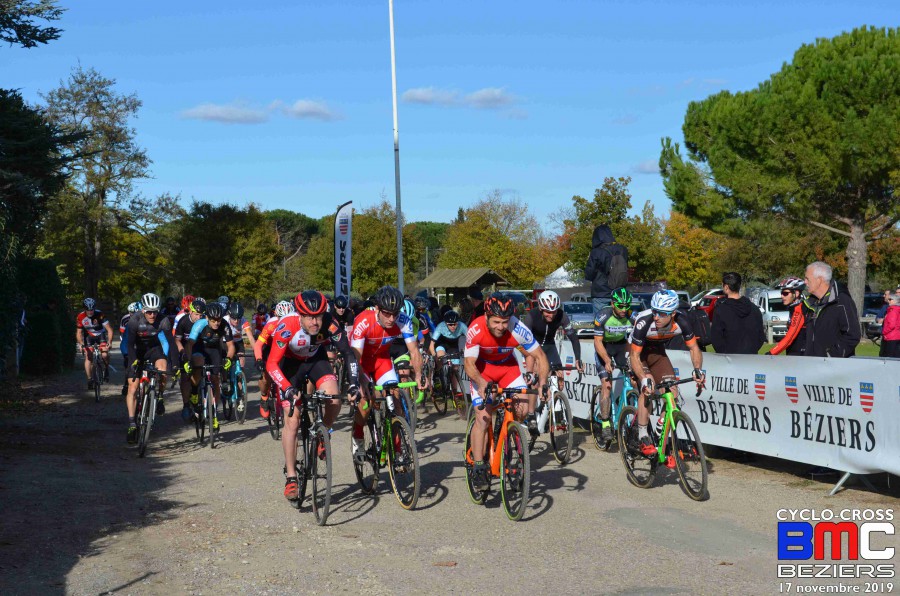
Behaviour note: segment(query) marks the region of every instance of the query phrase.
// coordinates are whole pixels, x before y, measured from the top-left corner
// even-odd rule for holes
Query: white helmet
[[[775,286],[777,288],[800,291],[805,285],[804,281],[796,277],[790,276],[779,281]]]
[[[546,290],[540,294],[538,298],[538,305],[541,310],[551,312],[558,310],[560,306],[560,299],[557,293],[551,290]]]
[[[130,313],[135,313],[141,310],[142,307],[140,302],[133,302],[128,305],[127,310]]]
[[[275,307],[275,312],[276,316],[280,318],[285,316],[295,311],[294,305],[288,301],[282,301],[277,303]]]
[[[88,297],[83,300],[83,304],[87,310],[94,310],[95,306],[95,300],[92,298]]]
[[[651,299],[651,309],[664,313],[670,314],[678,308],[679,300],[678,295],[672,290],[665,289],[667,290],[660,290],[654,293]]]
[[[141,301],[143,311],[159,311],[161,301],[159,296],[155,294],[151,293],[147,293],[143,295]]]

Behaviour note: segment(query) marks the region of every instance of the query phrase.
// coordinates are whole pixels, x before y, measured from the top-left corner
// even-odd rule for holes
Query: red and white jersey
[[[270,341],[275,330],[279,323],[279,318],[275,317],[271,317],[265,325],[254,343],[254,354],[256,359],[262,359],[262,350]]]
[[[173,329],[176,329],[178,324],[183,317],[189,313],[189,309],[183,309],[175,316],[173,324]]]
[[[303,361],[320,356],[327,359],[325,352],[331,345],[332,337],[343,332],[331,319],[330,315],[325,315],[320,331],[314,337],[303,330],[300,320],[300,316],[295,312],[280,319],[272,334],[273,343],[266,364],[266,370],[275,383],[284,391],[290,386],[290,381],[284,377],[280,367],[282,358],[290,358]]]
[[[350,347],[362,351],[362,359],[361,364],[364,370],[372,370],[372,366],[377,359],[390,358],[390,346],[395,338],[402,337],[407,344],[416,345],[416,338],[411,320],[402,312],[398,315],[395,325],[389,329],[381,326],[377,319],[377,312],[373,310],[365,310],[356,317],[350,339]]]
[[[223,319],[231,326],[234,342],[243,341],[243,333],[246,331],[250,331],[251,327],[249,322],[245,318],[241,317],[239,321],[234,321],[228,314]]]
[[[76,327],[83,330],[89,335],[93,337],[99,336],[105,331],[104,327],[107,323],[105,316],[100,310],[94,310],[92,316],[88,316],[86,312],[82,311],[76,316]]]
[[[529,328],[516,317],[511,317],[509,321],[509,328],[499,339],[489,332],[485,316],[479,316],[470,323],[466,337],[464,356],[476,358],[481,361],[496,365],[500,364],[519,365],[513,356],[517,347],[522,346],[527,352],[532,352],[540,347]]]

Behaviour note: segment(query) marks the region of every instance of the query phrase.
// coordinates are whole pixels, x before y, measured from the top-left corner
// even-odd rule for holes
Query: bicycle
[[[272,439],[278,441],[281,437],[281,430],[284,424],[284,416],[281,404],[281,392],[278,386],[274,382],[270,382],[268,390],[269,417],[266,419],[269,431]]]
[[[100,387],[107,375],[107,366],[101,352],[102,347],[107,345],[105,341],[98,344],[85,345],[85,350],[89,352],[90,357],[92,361],[92,381],[95,399],[95,402],[99,403],[101,395]]]
[[[643,456],[638,435],[637,408],[629,405],[622,409],[617,428],[621,456],[629,481],[639,488],[649,488],[653,483],[657,467],[661,464],[676,468],[683,489],[690,498],[699,501],[708,499],[708,471],[705,453],[695,426],[689,416],[679,408],[670,389],[674,386],[695,381],[692,377],[678,381],[673,380],[661,382],[652,396],[646,399],[663,399],[665,408],[663,430],[659,436],[652,424],[648,424],[648,432],[655,443],[658,437],[657,454],[653,456]],[[697,392],[698,397],[702,389],[702,385]]]
[[[236,358],[229,371],[229,387],[231,389],[226,396],[223,386],[222,395],[223,416],[228,420],[237,420],[240,425],[245,422],[247,410],[246,389],[246,378],[240,364],[240,360]]]
[[[395,385],[403,414],[409,426],[414,433],[417,426],[417,409],[414,404],[409,389],[419,386],[415,381],[410,381],[411,375],[410,362],[402,357],[395,360],[395,365],[400,382]],[[387,386],[394,386],[391,382]]]
[[[291,503],[299,510],[304,499],[308,481],[312,478],[312,510],[318,525],[325,525],[329,512],[332,493],[332,455],[330,439],[330,431],[323,422],[323,404],[324,400],[339,399],[340,395],[330,395],[317,391],[311,394],[301,394],[297,401],[289,406],[288,418],[293,415],[296,402],[301,408],[299,429],[297,435],[297,452],[296,471],[299,488],[299,497]],[[287,478],[286,466],[283,471]],[[312,413],[314,420],[309,417]]]
[[[566,465],[571,455],[574,428],[572,422],[571,406],[568,398],[559,385],[559,378],[555,373],[559,371],[567,371],[576,370],[576,367],[570,365],[564,366],[553,364],[550,368],[550,373],[548,377],[549,395],[547,402],[540,402],[537,413],[537,428],[540,433],[547,432],[547,424],[549,419],[550,442],[554,457],[559,464]],[[537,436],[532,436],[529,445],[529,452],[533,449]],[[579,383],[583,375],[579,372],[578,376],[574,383]]]
[[[369,392],[368,406],[363,429],[364,433],[364,449],[353,458],[355,473],[364,494],[375,495],[379,479],[379,472],[382,467],[388,467],[393,491],[403,509],[410,510],[415,507],[420,493],[420,476],[417,452],[413,435],[407,420],[397,409],[398,400],[394,398],[392,409],[386,395],[398,387],[398,383],[387,383],[383,386],[374,386],[374,390],[384,393],[380,396],[374,396],[373,391]],[[380,407],[383,401],[386,408]]]
[[[144,363],[135,398],[137,407],[135,415],[135,423],[138,429],[138,457],[144,457],[149,440],[151,430],[156,414],[157,402],[163,399],[162,392],[163,388],[162,379],[165,373],[148,363]]]
[[[446,355],[438,357],[438,364],[437,369],[441,390],[433,389],[432,394],[432,399],[437,412],[441,414],[447,413],[447,399],[452,399],[455,408],[459,417],[464,418],[467,405],[465,394],[462,390],[462,384],[459,373],[460,361],[459,356],[453,357]],[[459,391],[453,388],[458,387]]]
[[[530,460],[527,447],[528,431],[523,425],[514,419],[513,404],[517,396],[538,394],[534,389],[511,389],[497,390],[494,384],[490,383],[487,388],[485,399],[488,403],[499,403],[498,407],[494,413],[494,422],[489,425],[485,453],[489,472],[486,489],[477,489],[473,483],[472,472],[475,462],[471,450],[471,435],[475,422],[474,414],[469,421],[465,437],[464,456],[467,484],[470,497],[475,504],[483,504],[490,491],[490,482],[492,478],[499,478],[504,509],[509,519],[516,521],[522,519],[528,499],[530,484]],[[491,395],[502,395],[500,402],[493,402]],[[483,410],[485,403],[477,408]]]
[[[417,392],[417,397],[415,404],[421,403],[424,410],[427,412],[427,407],[426,392],[433,401],[434,388],[433,387],[434,360],[431,355],[420,348],[420,351],[422,363],[422,378],[426,379],[432,382],[432,388],[428,390],[419,389]]]
[[[619,380],[623,381],[622,391],[617,395],[613,396],[611,389],[609,419],[613,430],[617,429],[622,410],[627,406],[637,406],[638,393],[634,388],[631,382],[631,369],[627,366],[620,371],[620,377],[610,378],[611,383]],[[609,451],[613,443],[617,441],[617,436],[614,431],[612,439],[602,440],[602,416],[600,398],[601,387],[597,387],[593,393],[589,407],[590,419],[590,430],[597,448],[602,451]]]
[[[195,430],[200,443],[203,444],[207,429],[209,433],[209,445],[211,449],[215,447],[215,434],[214,421],[216,417],[216,406],[212,390],[212,375],[214,371],[218,371],[222,369],[222,365],[209,365],[203,364],[201,380],[198,390],[199,398],[198,403],[194,405],[195,423]]]

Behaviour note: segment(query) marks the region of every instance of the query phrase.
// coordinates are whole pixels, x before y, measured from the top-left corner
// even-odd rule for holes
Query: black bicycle
[[[100,387],[107,375],[107,365],[102,356],[100,344],[85,345],[85,350],[89,350],[92,361],[92,381],[95,398],[95,401],[99,403],[101,395]]]
[[[138,429],[138,457],[144,457],[149,441],[150,434],[156,415],[157,403],[163,399],[163,377],[166,371],[162,371],[145,362],[142,366],[142,373],[139,379],[136,395],[137,407],[135,417],[135,423]]]
[[[216,429],[214,427],[216,416],[216,406],[213,392],[212,377],[214,373],[222,370],[222,365],[203,365],[201,379],[198,389],[198,402],[194,406],[194,417],[196,434],[201,444],[203,444],[207,430],[209,434],[209,448],[215,448]]]
[[[297,452],[296,471],[299,488],[299,497],[291,503],[299,510],[305,497],[307,483],[312,480],[312,510],[318,525],[325,525],[329,513],[332,491],[332,452],[330,440],[330,432],[323,422],[323,407],[326,400],[340,399],[340,395],[331,395],[316,391],[311,395],[301,394],[296,403],[300,406],[300,423],[297,435]],[[288,414],[288,419],[293,415],[295,404],[291,404]],[[286,466],[283,473],[287,476]]]

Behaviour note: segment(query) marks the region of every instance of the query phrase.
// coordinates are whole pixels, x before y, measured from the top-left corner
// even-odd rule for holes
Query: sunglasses
[[[380,310],[381,314],[387,318],[396,318],[400,315],[399,311],[395,312],[388,311],[384,310]]]
[[[459,324],[457,323],[447,323],[447,326],[450,327],[455,327]]]
[[[219,318],[208,318],[208,321],[211,323],[215,322],[216,323],[221,323],[223,319]]]
[[[792,294],[792,291],[788,290],[784,290],[780,292],[782,296],[788,296]]]
[[[146,315],[154,315],[154,316],[158,315],[158,312],[160,311],[154,310],[148,310],[143,312]]]
[[[654,316],[661,317],[668,317],[672,315],[674,313],[665,312],[654,309],[653,308],[652,312]]]

